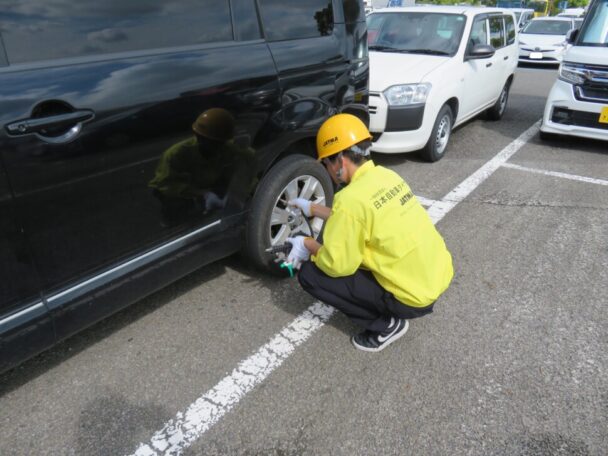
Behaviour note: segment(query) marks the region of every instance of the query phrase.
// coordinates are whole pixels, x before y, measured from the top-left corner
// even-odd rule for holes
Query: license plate
[[[541,52],[531,52],[529,56],[530,59],[542,59],[543,57],[543,53]]]
[[[599,123],[604,123],[608,124],[608,106],[604,107],[603,106],[599,119]]]

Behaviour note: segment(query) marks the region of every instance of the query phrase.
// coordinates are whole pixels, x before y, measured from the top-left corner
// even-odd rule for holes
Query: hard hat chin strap
[[[337,155],[336,160],[340,160],[340,167],[336,173],[336,178],[340,181],[343,173],[343,169],[342,152],[341,152]]]

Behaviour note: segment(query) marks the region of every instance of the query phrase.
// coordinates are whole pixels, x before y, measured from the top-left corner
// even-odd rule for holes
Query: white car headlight
[[[520,40],[519,43],[521,45],[527,46],[527,43]]]
[[[554,45],[552,46],[565,47],[567,43],[566,41],[562,41],[562,42],[552,44]]]
[[[584,83],[586,79],[584,74],[578,67],[565,63],[561,63],[559,70],[559,79],[572,84],[580,84]]]
[[[401,106],[415,104],[425,103],[431,88],[431,83],[420,83],[418,84],[411,84],[397,85],[390,87],[383,92],[390,106]]]

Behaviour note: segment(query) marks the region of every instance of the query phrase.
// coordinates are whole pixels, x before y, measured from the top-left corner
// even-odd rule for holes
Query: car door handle
[[[80,110],[69,113],[61,114],[38,118],[32,118],[16,121],[6,125],[7,132],[12,135],[23,135],[33,133],[38,133],[52,127],[57,128],[65,127],[66,128],[90,120],[94,118],[94,112],[90,110]]]
[[[508,60],[509,58],[509,56],[506,56],[502,59],[504,60]]]
[[[486,64],[486,68],[491,67],[492,66],[492,62],[490,62]]]

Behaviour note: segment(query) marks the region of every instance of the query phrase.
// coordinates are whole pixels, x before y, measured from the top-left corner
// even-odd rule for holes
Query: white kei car
[[[373,137],[372,151],[383,153],[396,153],[418,151],[423,158],[429,161],[437,161],[444,156],[452,128],[485,111],[490,119],[498,120],[504,115],[518,57],[517,32],[513,13],[503,9],[460,6],[416,6],[412,7],[376,10],[367,17],[370,70],[370,131]]]

